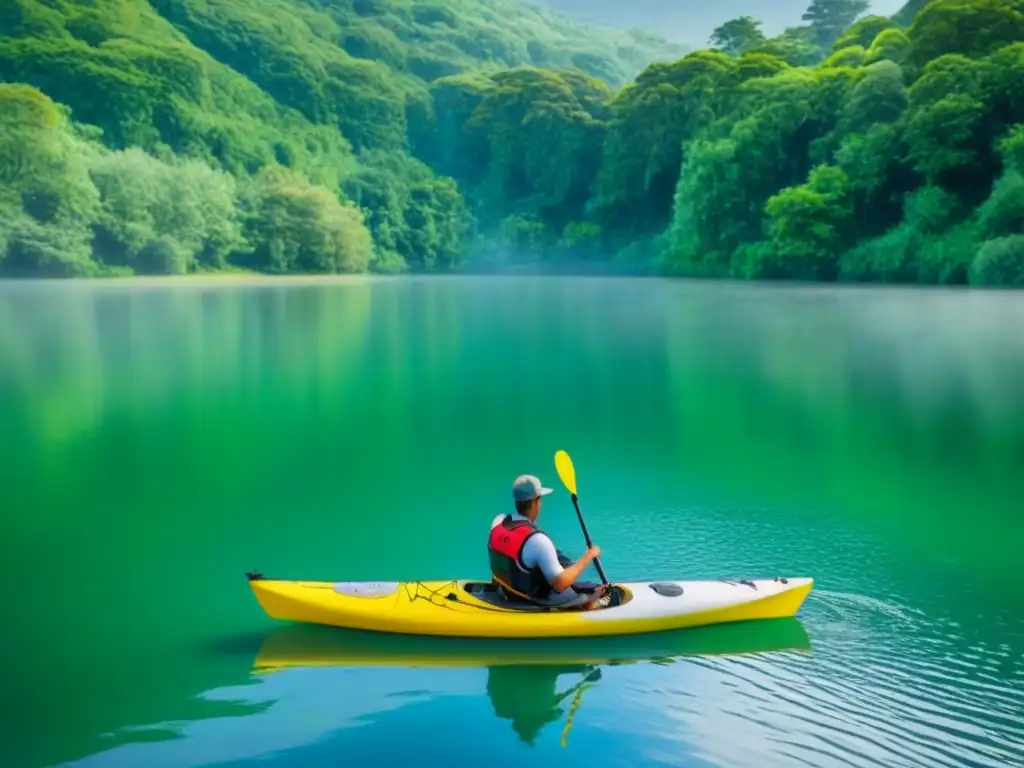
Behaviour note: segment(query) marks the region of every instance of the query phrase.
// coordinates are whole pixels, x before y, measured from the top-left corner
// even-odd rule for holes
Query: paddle
[[[555,455],[555,462],[556,470],[563,484],[570,493],[588,548],[593,545],[579,506],[578,501],[574,467],[571,459],[564,450],[558,450]],[[599,562],[599,558],[595,558],[594,563],[604,585],[609,586],[608,581]]]
[[[561,735],[561,745],[563,748],[567,746],[567,737],[570,730],[576,713],[581,703],[582,692],[588,684],[592,684],[601,679],[601,673],[600,668],[596,668],[587,674],[575,687],[575,694],[566,717],[566,722]]]

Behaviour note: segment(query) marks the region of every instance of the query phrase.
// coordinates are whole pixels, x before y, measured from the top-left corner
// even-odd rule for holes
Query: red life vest
[[[514,595],[529,600],[545,600],[550,594],[552,589],[542,571],[536,566],[528,568],[522,560],[522,553],[528,539],[541,531],[530,521],[523,519],[512,520],[511,515],[506,515],[502,521],[491,529],[488,542],[488,551],[493,580]]]

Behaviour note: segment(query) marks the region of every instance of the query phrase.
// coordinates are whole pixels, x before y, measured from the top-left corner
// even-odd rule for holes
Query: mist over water
[[[804,287],[606,278],[351,279],[323,285],[0,284],[0,567],[10,588],[0,650],[8,660],[0,757],[5,766],[379,765],[439,759],[458,765],[587,762],[605,765],[1013,765],[1024,761],[1024,590],[1019,571],[1024,485],[1024,302],[1019,292]],[[739,625],[643,638],[547,643],[441,643],[282,627],[262,615],[241,575],[254,567],[270,577],[336,579],[484,578],[486,524],[508,505],[512,478],[529,471],[558,488],[552,457],[560,447],[572,455],[589,528],[611,579],[813,576],[817,585],[797,620],[777,626]],[[579,555],[584,545],[568,496],[560,490],[546,502],[541,522],[564,550]]]

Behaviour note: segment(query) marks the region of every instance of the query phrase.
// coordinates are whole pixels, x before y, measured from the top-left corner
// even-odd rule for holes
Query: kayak
[[[421,668],[450,668],[516,666],[618,665],[645,662],[668,663],[687,656],[748,655],[784,651],[809,652],[811,645],[807,631],[795,617],[742,624],[736,623],[653,633],[589,638],[539,638],[526,645],[517,639],[417,637],[302,624],[279,625],[267,633],[252,665],[253,674],[265,674],[294,668],[367,666]]]
[[[617,583],[612,585],[615,595],[609,606],[589,610],[555,609],[508,601],[492,582],[465,580],[394,582],[338,582],[268,579],[257,573],[246,574],[259,605],[273,619],[398,634],[500,638],[601,636],[646,633],[732,622],[794,617],[813,587],[812,578],[781,578],[754,580],[703,580]]]

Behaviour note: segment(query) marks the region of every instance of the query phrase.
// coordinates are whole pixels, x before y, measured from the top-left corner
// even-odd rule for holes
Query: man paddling
[[[513,491],[516,513],[498,515],[492,522],[488,544],[488,552],[493,579],[508,595],[542,605],[564,608],[584,606],[603,597],[604,590],[593,584],[576,582],[586,566],[600,555],[600,547],[592,546],[575,564],[557,549],[549,537],[535,525],[541,509],[541,498],[553,491],[544,487],[536,476],[522,475],[514,480]]]

